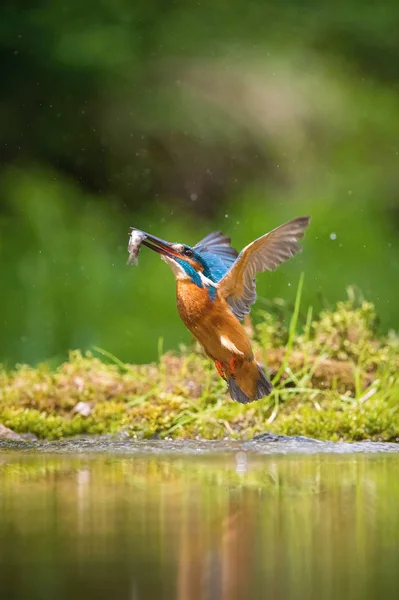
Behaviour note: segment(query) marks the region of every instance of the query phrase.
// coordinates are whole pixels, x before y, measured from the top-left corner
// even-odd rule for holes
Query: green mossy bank
[[[285,328],[279,319],[263,313],[261,321],[253,330],[248,323],[258,358],[267,364],[275,386],[272,396],[245,406],[229,400],[224,383],[216,374],[213,366],[198,349],[183,349],[179,355],[164,354],[158,364],[142,365],[123,364],[109,356],[100,358],[89,353],[71,352],[69,360],[53,371],[46,364],[35,368],[21,365],[12,371],[0,369],[0,423],[18,433],[30,433],[42,439],[57,439],[74,435],[115,433],[123,430],[138,438],[162,437],[247,439],[266,431],[289,435],[304,435],[326,440],[370,440],[399,441],[399,336],[393,332],[381,339],[376,334],[376,315],[373,305],[364,301],[357,306],[353,300],[341,303],[332,311],[325,311],[314,321],[310,309],[302,327],[298,327],[298,306],[296,306],[289,328]]]

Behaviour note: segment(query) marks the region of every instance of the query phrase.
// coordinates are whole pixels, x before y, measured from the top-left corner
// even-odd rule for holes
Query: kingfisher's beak
[[[181,256],[181,253],[174,247],[177,246],[155,236],[145,233],[146,237],[142,242],[142,244],[162,255],[168,256],[172,258]]]

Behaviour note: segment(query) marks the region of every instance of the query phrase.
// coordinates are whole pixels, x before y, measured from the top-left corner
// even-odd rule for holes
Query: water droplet
[[[194,202],[198,199],[198,194],[196,193],[191,193],[190,196],[190,200]]]
[[[229,218],[227,217],[229,216],[226,212],[225,217],[225,218]]]
[[[330,239],[332,240],[336,240],[337,236],[336,233],[332,232],[330,235]]]

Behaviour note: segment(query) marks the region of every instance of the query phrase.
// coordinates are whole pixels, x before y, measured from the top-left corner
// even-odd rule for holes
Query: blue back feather
[[[224,276],[234,263],[239,253],[230,246],[231,239],[223,235],[221,231],[217,231],[210,234],[196,244],[193,248],[197,258],[202,259],[201,262],[204,267],[204,275],[216,283]]]

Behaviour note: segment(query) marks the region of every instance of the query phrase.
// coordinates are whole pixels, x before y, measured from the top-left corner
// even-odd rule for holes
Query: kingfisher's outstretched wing
[[[298,240],[304,236],[304,232],[310,221],[310,217],[299,217],[284,224],[254,241],[243,249],[230,269],[220,281],[218,286],[219,294],[226,299],[236,317],[241,321],[250,311],[250,307],[256,300],[256,284],[255,277],[256,273],[275,270],[278,266],[301,250]]]
[[[238,253],[235,249],[231,247],[231,238],[224,236],[221,230],[210,234],[203,239],[194,246],[193,250],[199,254],[205,261],[210,271],[211,278],[217,283],[228,271],[236,260]]]

